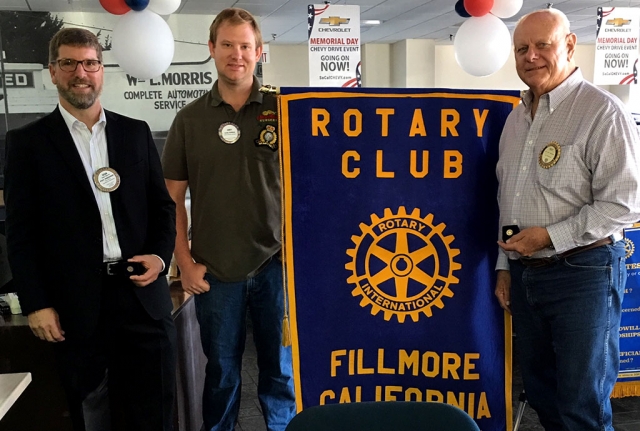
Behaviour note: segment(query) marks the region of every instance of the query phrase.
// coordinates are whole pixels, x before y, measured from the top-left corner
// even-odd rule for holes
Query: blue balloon
[[[145,9],[148,5],[149,4],[149,0],[125,0],[126,5],[130,7],[132,10],[137,11],[141,11]]]
[[[471,17],[471,16],[466,10],[463,3],[463,0],[458,0],[455,5],[455,10],[458,15],[465,18]],[[133,9],[132,5],[130,7]]]

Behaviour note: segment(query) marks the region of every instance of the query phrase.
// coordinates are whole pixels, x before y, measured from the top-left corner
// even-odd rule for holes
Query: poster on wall
[[[637,83],[637,71],[639,54],[640,18],[640,8],[623,8],[617,7],[607,8],[597,7],[597,31],[595,49],[594,83],[598,85],[628,85]]]
[[[167,70],[158,77],[142,80],[129,75],[119,67],[111,52],[112,30],[120,17],[107,13],[90,13],[68,12],[63,13],[12,11],[1,11],[0,17],[5,55],[5,78],[10,128],[17,127],[52,111],[58,103],[57,89],[51,81],[48,65],[48,42],[59,29],[66,27],[86,28],[96,34],[103,48],[104,82],[101,100],[103,107],[121,114],[145,120],[153,132],[163,132],[168,130],[177,112],[188,103],[209,91],[217,76],[207,45],[209,26],[215,16],[172,14],[167,21],[173,32],[180,35],[175,41],[175,52],[173,61]],[[0,116],[5,113],[5,104],[0,102]]]
[[[625,242],[627,279],[622,306],[622,311],[620,331],[620,368],[617,382],[613,391],[613,397],[636,396],[640,395],[640,223],[636,223],[633,227],[625,230]]]
[[[361,87],[360,12],[360,7],[356,5],[339,5],[324,4],[320,5],[308,5],[309,85],[315,87]]]
[[[432,401],[453,404],[466,411],[484,431],[510,431],[512,421],[511,370],[511,319],[500,307],[494,296],[498,222],[496,166],[499,137],[506,117],[519,102],[518,92],[458,90],[372,89],[282,89],[281,110],[283,183],[284,247],[288,284],[295,390],[298,410],[324,404],[375,401]]]

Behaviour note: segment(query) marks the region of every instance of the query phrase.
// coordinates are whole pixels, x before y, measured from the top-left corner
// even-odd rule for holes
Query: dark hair
[[[248,22],[252,27],[255,35],[256,48],[261,47],[263,43],[260,29],[254,17],[246,10],[239,8],[227,8],[220,12],[215,18],[210,27],[210,40],[215,47],[218,29],[223,24],[227,23],[231,25],[240,25]]]
[[[61,46],[65,45],[79,47],[87,47],[95,49],[99,61],[102,61],[102,47],[99,42],[97,37],[91,32],[87,30],[78,28],[63,28],[56,33],[52,38],[49,44],[49,63],[55,62],[58,58],[60,45]]]

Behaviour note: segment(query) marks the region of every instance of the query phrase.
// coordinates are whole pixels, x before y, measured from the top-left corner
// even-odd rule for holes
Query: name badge
[[[229,144],[233,144],[238,141],[241,135],[240,128],[235,124],[231,122],[226,122],[221,125],[218,132],[220,138],[224,143]]]
[[[118,173],[113,169],[109,167],[103,167],[94,172],[93,177],[94,183],[99,190],[103,192],[113,192],[119,187],[120,183],[120,178]]]
[[[560,157],[561,153],[561,149],[560,145],[556,142],[552,141],[544,147],[539,156],[539,164],[543,169],[548,169],[556,164]]]

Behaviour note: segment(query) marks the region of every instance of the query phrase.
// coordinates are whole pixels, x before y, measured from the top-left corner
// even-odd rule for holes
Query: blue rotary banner
[[[622,307],[622,313],[620,331],[620,369],[617,382],[612,393],[612,397],[640,396],[640,249],[640,223],[636,223],[633,227],[625,230],[625,239],[627,279]]]
[[[498,232],[495,167],[500,134],[508,113],[520,102],[517,92],[501,91],[362,89],[352,91],[306,88],[281,90],[280,105],[283,183],[284,250],[288,279],[290,316],[298,410],[319,404],[403,400],[446,402],[464,409],[484,431],[511,430],[511,323],[493,296]]]

